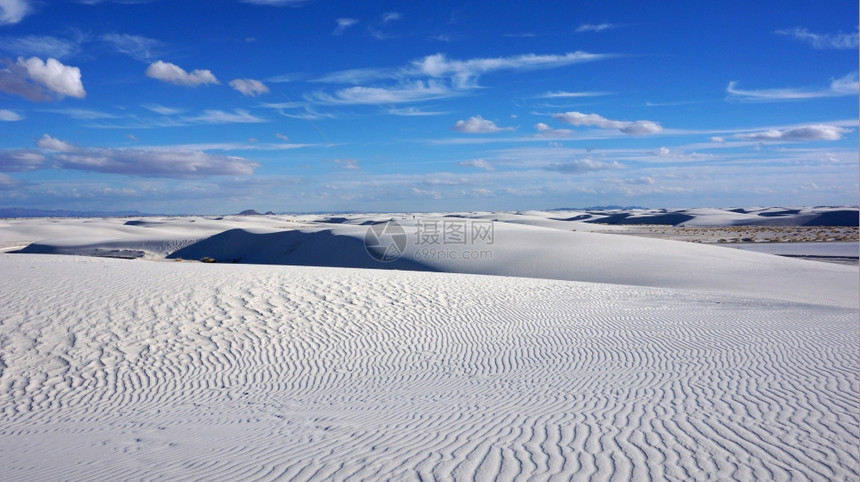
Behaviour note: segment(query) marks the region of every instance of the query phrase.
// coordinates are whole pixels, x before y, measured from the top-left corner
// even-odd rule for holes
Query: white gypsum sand
[[[759,480],[842,480],[858,478],[858,310],[829,304],[809,304],[702,291],[495,276],[331,268],[132,261],[68,256],[0,254],[0,412],[0,465],[6,480],[230,479],[339,480],[497,480],[534,479],[661,480],[718,479]]]

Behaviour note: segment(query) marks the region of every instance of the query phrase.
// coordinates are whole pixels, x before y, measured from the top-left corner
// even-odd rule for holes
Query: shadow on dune
[[[314,232],[304,232],[296,230],[271,233],[257,234],[240,229],[233,229],[218,234],[171,253],[166,258],[198,259],[210,258],[220,263],[268,264],[401,270],[424,271],[436,271],[431,267],[403,257],[390,262],[380,262],[370,256],[366,251],[362,240],[353,237],[333,234],[330,230]]]

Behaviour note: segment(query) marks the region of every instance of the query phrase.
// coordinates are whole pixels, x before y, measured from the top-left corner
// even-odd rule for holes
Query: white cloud
[[[392,87],[368,87],[358,86],[340,90],[331,95],[318,92],[309,98],[320,103],[333,104],[390,104],[408,102],[413,102],[450,97],[457,94],[440,83],[431,81],[426,82],[420,81],[405,82]]]
[[[45,134],[36,145],[43,150],[42,154],[58,168],[149,177],[172,177],[183,178],[199,176],[252,174],[259,165],[250,160],[234,156],[213,155],[199,151],[163,149],[133,149],[87,148],[78,147]]]
[[[728,84],[727,91],[731,100],[758,102],[765,102],[799,100],[858,95],[858,76],[856,71],[837,79],[832,80],[829,88],[815,90],[786,88],[782,89],[742,90],[736,88],[737,82],[733,81]]]
[[[482,158],[471,160],[458,163],[463,166],[469,166],[474,167],[488,171],[494,171],[496,170],[495,166],[494,166]]]
[[[15,64],[8,63],[5,68],[0,68],[0,90],[23,96],[31,100],[49,100],[52,94],[59,99],[68,96],[82,98],[86,96],[81,80],[80,68],[67,66],[55,59],[50,58],[45,62],[35,56],[29,59],[18,58]]]
[[[22,120],[21,116],[15,112],[7,109],[0,109],[0,121],[11,122]]]
[[[547,170],[570,174],[580,174],[595,171],[611,169],[619,169],[624,167],[616,161],[604,162],[587,158],[583,159],[554,163],[549,165],[544,168]]]
[[[381,15],[381,22],[386,23],[397,20],[401,19],[401,14],[398,12],[387,12]]]
[[[140,61],[150,61],[153,56],[157,55],[156,49],[162,44],[159,41],[145,37],[125,34],[106,34],[101,36],[101,40],[106,43],[118,52],[129,56]]]
[[[358,165],[358,161],[354,159],[335,159],[334,162],[339,165],[344,169],[351,170],[360,170],[360,166]]]
[[[206,110],[201,114],[197,116],[183,118],[185,121],[194,123],[211,124],[247,123],[258,123],[265,122],[265,120],[255,116],[244,110],[238,109],[233,112],[227,112],[220,110]]]
[[[43,165],[45,158],[42,154],[34,150],[26,149],[17,149],[13,150],[0,150],[0,172],[21,172],[35,170]]]
[[[9,25],[19,23],[27,15],[33,11],[29,1],[25,0],[0,0],[0,25]]]
[[[275,136],[275,137],[284,141],[288,141],[289,140],[288,136],[285,135],[280,133],[276,133]]]
[[[668,157],[671,153],[671,151],[667,148],[665,147],[661,147],[655,151],[654,154],[655,155],[662,157]]]
[[[149,110],[155,112],[162,115],[176,115],[184,111],[181,109],[163,106],[158,104],[148,104],[141,106]]]
[[[491,120],[484,119],[479,114],[466,120],[458,120],[452,128],[452,130],[463,133],[492,133],[504,131],[511,131],[515,129],[511,127],[499,127]]]
[[[761,132],[745,134],[738,134],[733,137],[745,140],[762,141],[828,141],[839,140],[848,130],[832,125],[809,125],[782,130],[774,129]]]
[[[617,27],[616,25],[607,23],[602,23],[600,24],[581,24],[576,30],[576,32],[598,32],[609,29]]]
[[[358,23],[358,19],[348,18],[337,18],[336,21],[337,27],[332,31],[332,35],[341,35],[348,28]]]
[[[593,126],[608,129],[616,129],[628,135],[638,135],[636,136],[655,134],[663,130],[661,126],[656,122],[644,120],[636,121],[620,121],[607,119],[596,114],[585,114],[578,112],[566,112],[568,113],[554,114],[553,118],[557,119],[575,126]]]
[[[43,36],[29,35],[24,37],[12,38],[4,38],[0,39],[0,49],[4,50],[16,56],[25,56],[50,57],[60,59],[73,55],[79,52],[80,48],[80,44],[75,41],[49,36]]]
[[[534,127],[538,132],[537,137],[547,138],[570,137],[573,133],[573,131],[566,129],[557,129],[553,128],[545,123],[537,123]]]
[[[48,134],[44,134],[42,138],[37,142],[37,146],[42,149],[43,149],[61,152],[68,152],[72,151],[76,148],[68,143],[52,137]]]
[[[717,143],[721,143],[719,144],[725,143],[725,138],[720,136],[714,136],[710,138],[711,141]]]
[[[250,79],[236,79],[229,82],[230,86],[241,93],[246,96],[256,96],[264,93],[268,93],[269,91],[268,87],[258,80]]]
[[[444,54],[438,53],[412,62],[412,69],[413,73],[437,77],[450,77],[457,88],[470,88],[477,87],[477,80],[481,74],[494,71],[505,70],[528,70],[554,68],[578,63],[594,61],[611,57],[605,54],[591,54],[586,52],[578,51],[560,55],[540,55],[530,54],[518,56],[461,60],[448,59]]]
[[[541,98],[548,98],[552,99],[561,98],[574,98],[587,97],[607,95],[607,92],[576,92],[557,91],[553,92],[548,92],[536,97]]]
[[[206,84],[218,84],[220,83],[212,73],[208,70],[195,70],[189,73],[177,65],[159,60],[153,63],[147,68],[145,73],[148,77],[178,85],[190,86],[194,87]]]
[[[836,34],[819,34],[810,32],[807,28],[795,27],[790,29],[777,30],[775,33],[792,37],[798,40],[810,43],[815,49],[858,49],[858,32],[847,34],[840,33]]]

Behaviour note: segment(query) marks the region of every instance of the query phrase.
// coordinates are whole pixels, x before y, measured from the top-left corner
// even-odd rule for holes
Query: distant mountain
[[[262,214],[252,209],[247,209],[237,214],[240,215],[260,215]]]
[[[118,217],[141,216],[153,216],[156,214],[149,214],[136,211],[91,211],[61,210],[47,210],[28,208],[0,208],[0,218],[27,218],[50,217]]]

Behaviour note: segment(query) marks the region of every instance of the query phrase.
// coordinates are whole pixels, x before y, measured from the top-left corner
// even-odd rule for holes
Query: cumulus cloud
[[[45,158],[42,154],[37,151],[28,149],[15,149],[13,150],[0,150],[0,172],[20,172],[33,170],[42,166],[44,162]]]
[[[819,89],[799,89],[793,88],[750,90],[737,89],[737,81],[730,82],[727,88],[729,99],[744,102],[766,102],[800,100],[858,95],[858,75],[856,71],[840,78],[832,80],[829,88]]]
[[[12,122],[22,120],[21,116],[15,112],[7,109],[0,109],[0,121],[8,122]]]
[[[66,96],[81,98],[86,96],[81,80],[80,68],[67,66],[55,59],[50,58],[45,62],[35,56],[29,59],[19,58],[15,64],[8,60],[0,68],[0,90],[36,101],[45,101],[54,98],[61,99]]]
[[[0,25],[9,25],[19,23],[22,19],[33,11],[29,1],[25,0],[0,0]]]
[[[42,138],[37,142],[37,146],[42,149],[53,151],[62,152],[70,152],[76,149],[74,146],[64,141],[54,138],[47,134],[44,134]]]
[[[490,120],[484,119],[479,114],[466,120],[458,120],[452,128],[452,130],[463,133],[492,133],[504,131],[511,131],[515,129],[512,127],[500,127]]]
[[[547,170],[569,174],[580,174],[595,171],[611,169],[618,169],[624,166],[616,161],[605,162],[588,158],[583,159],[554,163],[544,167]]]
[[[776,31],[777,34],[789,36],[793,38],[810,44],[816,49],[858,49],[858,32],[846,34],[842,33],[832,34],[821,34],[810,32],[807,28],[799,27],[790,28]]]
[[[255,96],[269,92],[268,87],[258,80],[250,79],[236,79],[229,82],[230,86],[241,93],[246,96]]]
[[[332,31],[332,35],[341,35],[348,28],[358,23],[358,19],[348,18],[337,18],[336,21],[337,27]]]
[[[106,34],[101,36],[101,40],[107,44],[115,51],[129,56],[137,60],[144,62],[149,61],[157,54],[156,49],[162,44],[159,41],[145,37],[125,34]]]
[[[493,165],[482,158],[466,161],[458,163],[463,166],[469,166],[474,167],[488,171],[494,171],[497,169]]]
[[[194,87],[206,84],[218,84],[220,83],[212,73],[211,71],[198,69],[189,73],[177,65],[159,60],[150,64],[145,73],[148,77],[177,85],[181,85]]]
[[[591,126],[608,129],[616,129],[628,135],[634,135],[639,136],[659,133],[663,130],[659,123],[645,120],[635,121],[626,121],[610,120],[596,114],[586,114],[578,112],[565,112],[567,113],[554,114],[553,118],[575,126]]]
[[[86,95],[81,80],[81,73],[79,68],[64,65],[56,59],[50,58],[45,62],[35,56],[29,59],[18,58],[18,62],[25,70],[30,79],[43,86],[61,97],[68,96],[79,98],[84,98]]]
[[[535,128],[538,132],[537,136],[542,137],[552,138],[561,137],[568,137],[572,135],[573,131],[566,129],[557,129],[553,128],[547,124],[542,122],[535,124]]]
[[[735,137],[743,140],[764,141],[832,141],[841,139],[842,135],[848,132],[848,130],[832,125],[809,125],[782,130],[772,129],[762,132],[735,135]]]
[[[213,155],[201,151],[165,149],[134,149],[88,148],[78,147],[45,134],[37,144],[45,158],[51,160],[56,168],[151,177],[168,177],[185,178],[199,176],[252,174],[259,165],[250,160],[234,156]]]

